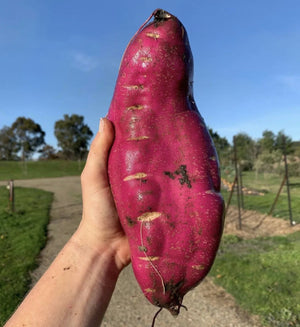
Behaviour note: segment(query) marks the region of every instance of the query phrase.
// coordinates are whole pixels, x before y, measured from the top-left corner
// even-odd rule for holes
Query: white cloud
[[[76,68],[84,72],[89,72],[97,68],[99,64],[98,60],[95,57],[91,56],[79,51],[74,51],[72,54],[72,65]]]

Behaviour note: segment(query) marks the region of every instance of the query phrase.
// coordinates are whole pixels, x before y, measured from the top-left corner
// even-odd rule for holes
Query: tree
[[[41,153],[40,157],[38,158],[41,160],[50,160],[57,159],[58,157],[58,155],[55,149],[51,145],[45,144],[39,152]]]
[[[275,142],[275,149],[277,149],[286,154],[291,154],[294,152],[292,139],[289,136],[285,135],[283,131],[279,131],[276,137]]]
[[[255,142],[248,134],[244,133],[240,133],[234,136],[234,143],[236,147],[237,154],[237,158],[242,170],[250,170],[253,168],[254,162],[256,158],[256,144]]]
[[[222,166],[227,166],[230,161],[231,146],[230,145],[228,141],[225,137],[221,137],[217,132],[215,132],[210,128],[209,127],[209,132],[214,143],[216,150],[218,154],[219,159]]]
[[[275,141],[276,137],[275,135],[272,131],[266,130],[265,130],[262,135],[263,135],[261,139],[258,140],[259,150],[260,154],[261,153],[265,152],[270,153],[275,149]]]
[[[38,148],[44,144],[44,139],[45,133],[39,124],[35,123],[32,119],[23,117],[18,117],[12,125],[11,129],[16,139],[16,142],[21,152],[21,158],[23,161],[29,158],[34,152],[38,150]]]
[[[58,141],[58,145],[62,150],[64,157],[68,159],[82,159],[87,152],[88,148],[88,143],[91,138],[93,134],[88,125],[84,124],[84,117],[74,114],[70,116],[66,114],[63,119],[55,122],[55,135]]]
[[[295,156],[300,158],[300,141],[293,141],[293,145],[292,145]]]
[[[15,136],[11,128],[7,126],[4,126],[0,131],[0,160],[15,160],[17,156],[17,154],[20,149]]]
[[[274,150],[271,152],[265,151],[260,154],[259,155],[255,162],[254,167],[256,171],[256,173],[278,173],[280,169],[280,163],[282,159],[282,155],[279,150]]]
[[[215,147],[217,151],[217,152],[221,152],[228,149],[231,146],[225,137],[221,137],[217,132],[215,132],[210,128],[209,127],[209,132],[213,140]]]
[[[260,146],[260,153],[255,164],[256,172],[269,172],[280,173],[284,168],[282,164],[283,160],[283,154],[289,155],[293,153],[295,149],[291,138],[285,135],[283,131],[281,131],[276,135],[272,132],[267,130],[263,132],[263,136],[258,142]],[[291,155],[289,158],[289,165],[294,173],[298,175],[297,162]]]

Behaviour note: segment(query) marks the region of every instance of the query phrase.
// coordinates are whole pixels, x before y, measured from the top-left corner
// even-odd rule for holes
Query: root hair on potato
[[[163,307],[160,307],[160,308],[156,313],[153,318],[151,327],[154,327],[155,323],[155,321],[160,312],[162,311]]]

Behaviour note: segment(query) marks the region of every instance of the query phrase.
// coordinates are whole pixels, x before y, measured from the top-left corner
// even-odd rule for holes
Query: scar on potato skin
[[[146,256],[144,257],[139,257],[140,260],[146,261],[150,261],[150,262],[159,260],[161,258],[157,256]]]
[[[189,188],[192,188],[191,182],[188,175],[186,167],[186,165],[180,165],[180,166],[177,170],[173,172],[165,171],[164,174],[170,178],[174,180],[176,175],[182,176],[182,177],[178,179],[180,184],[182,185],[187,184],[188,189]]]
[[[138,249],[142,252],[147,252],[148,251],[147,247],[143,246],[138,246]]]
[[[148,222],[158,218],[161,217],[161,212],[157,212],[149,211],[147,212],[146,212],[141,215],[136,219],[139,221],[145,222],[144,221]]]
[[[165,171],[164,174],[172,179],[175,179],[175,177],[173,173],[171,172]]]
[[[188,187],[189,188],[193,187],[191,185],[191,181],[189,179],[186,168],[186,165],[181,165],[177,171],[175,171],[175,174],[180,175],[183,177],[179,179],[180,184],[182,185],[186,183]]]
[[[134,105],[127,107],[127,110],[140,110],[144,109],[144,105]]]
[[[169,225],[171,229],[175,229],[175,227],[176,227],[174,222],[168,222],[168,226]]]
[[[150,33],[146,33],[146,36],[156,39],[160,37],[160,35],[156,32],[151,33],[153,32],[148,32]]]
[[[206,269],[205,268],[205,266],[201,264],[199,265],[193,265],[192,268],[199,271],[202,270]]]
[[[126,176],[123,180],[124,181],[128,181],[136,179],[145,179],[146,176],[147,178],[147,174],[142,172],[141,172],[131,175]]]
[[[126,219],[129,226],[132,227],[135,225],[136,225],[137,222],[132,219],[131,217],[127,216],[126,215]]]

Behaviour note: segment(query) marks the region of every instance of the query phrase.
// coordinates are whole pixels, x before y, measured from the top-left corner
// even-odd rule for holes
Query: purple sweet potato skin
[[[109,157],[109,177],[113,194],[121,223],[129,239],[132,257],[132,265],[137,281],[148,300],[155,305],[169,309],[172,314],[178,314],[183,297],[186,293],[200,283],[209,271],[217,251],[222,233],[224,205],[220,192],[220,180],[218,158],[208,131],[194,101],[192,88],[193,70],[193,59],[186,30],[177,18],[163,11],[154,11],[154,21],[141,28],[130,42],[123,56],[115,89],[108,116],[115,126],[115,139]]]

